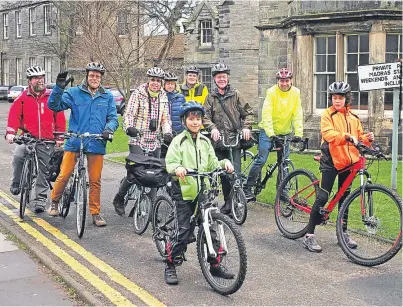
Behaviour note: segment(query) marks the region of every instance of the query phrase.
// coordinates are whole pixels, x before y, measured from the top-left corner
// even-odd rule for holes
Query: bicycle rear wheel
[[[285,177],[277,191],[274,214],[277,226],[281,233],[286,237],[290,239],[296,239],[306,235],[311,208],[316,198],[316,194],[319,182],[313,173],[303,169],[297,169]],[[295,206],[295,204],[299,205],[300,207]]]
[[[234,222],[238,225],[242,225],[245,221],[247,217],[247,200],[245,196],[244,192],[240,186],[236,187],[233,187],[230,194],[231,206],[231,210]]]
[[[78,182],[76,188],[77,197],[76,198],[76,218],[77,234],[80,239],[83,236],[85,227],[86,219],[87,197],[87,181],[86,176],[85,169],[80,171]]]
[[[385,187],[377,184],[367,184],[362,194],[360,187],[350,194],[344,202],[338,214],[336,229],[338,242],[346,256],[353,261],[358,264],[366,266],[373,266],[385,263],[396,255],[402,247],[402,210],[401,206],[402,200],[396,193]],[[348,237],[358,244],[355,246],[348,242]]]
[[[150,197],[146,194],[142,192],[137,200],[135,205],[133,217],[134,223],[134,232],[139,235],[143,234],[146,230],[150,221],[150,217],[151,213],[152,205]],[[140,188],[142,187],[138,187],[136,188]]]
[[[176,222],[175,218],[174,205],[170,197],[163,195],[157,196],[153,210],[152,221],[153,235],[153,239],[160,254],[164,259],[166,256],[166,246],[167,240],[169,236],[174,236],[176,229]]]
[[[62,195],[61,201],[59,203],[59,216],[66,218],[69,212],[71,201],[73,200],[74,194],[73,188],[74,186],[74,180],[71,176],[64,191]]]
[[[33,161],[29,158],[25,160],[21,176],[20,188],[21,192],[20,198],[19,217],[23,220],[25,215],[25,211],[26,207],[30,200],[32,186],[31,177],[33,165]]]
[[[224,215],[218,212],[213,211],[211,214],[210,228],[211,238],[213,242],[213,247],[218,256],[210,255],[208,250],[205,230],[202,224],[199,228],[197,242],[197,253],[199,262],[203,275],[213,290],[222,295],[228,295],[236,292],[242,285],[246,275],[247,269],[247,257],[246,248],[241,234],[234,222]],[[233,279],[227,279],[218,276],[212,273],[212,268],[215,269],[219,268],[228,274],[233,274]]]

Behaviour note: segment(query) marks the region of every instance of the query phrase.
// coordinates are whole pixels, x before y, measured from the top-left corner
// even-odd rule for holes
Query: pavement
[[[31,259],[28,254],[11,241],[7,239],[6,235],[0,232],[0,301],[2,306],[73,306],[73,303],[63,289],[58,287],[54,280],[44,272],[44,268],[35,260]]]

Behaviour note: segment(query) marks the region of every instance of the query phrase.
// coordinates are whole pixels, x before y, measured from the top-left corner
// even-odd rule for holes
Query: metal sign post
[[[397,189],[397,169],[398,163],[397,165],[398,147],[398,135],[399,113],[399,93],[400,91],[399,86],[398,88],[394,88],[393,93],[393,121],[392,126],[393,124],[392,139],[392,162],[391,181],[392,189],[396,191]]]

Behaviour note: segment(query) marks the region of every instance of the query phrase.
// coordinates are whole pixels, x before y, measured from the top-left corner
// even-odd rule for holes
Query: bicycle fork
[[[217,253],[214,249],[211,234],[210,228],[211,212],[212,210],[216,211],[218,209],[216,208],[208,208],[204,210],[204,217],[203,226],[205,233],[206,237],[206,241],[209,255],[215,258],[219,255]],[[227,247],[224,234],[224,230],[222,225],[218,225],[218,235],[224,251],[227,252]]]

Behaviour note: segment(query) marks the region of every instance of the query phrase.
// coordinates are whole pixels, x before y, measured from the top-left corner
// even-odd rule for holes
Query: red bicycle
[[[328,203],[325,207],[321,208],[322,223],[325,224],[338,202],[358,174],[360,181],[360,186],[351,193],[344,201],[338,214],[336,224],[336,231],[338,242],[346,256],[357,264],[368,266],[373,266],[385,263],[396,255],[402,247],[402,201],[397,193],[382,185],[372,183],[370,175],[366,167],[366,153],[378,159],[386,158],[378,148],[369,147],[359,142],[356,146],[360,153],[359,161],[342,171],[350,171],[349,175],[340,189]],[[275,220],[280,231],[286,238],[295,239],[303,237],[306,233],[311,209],[316,197],[316,193],[319,188],[319,181],[311,171],[303,169],[297,169],[289,174],[282,182],[276,197],[275,208]],[[343,236],[343,228],[346,224],[350,237],[359,244],[356,249],[349,248]],[[348,212],[348,220],[343,218]]]

